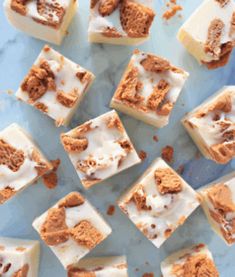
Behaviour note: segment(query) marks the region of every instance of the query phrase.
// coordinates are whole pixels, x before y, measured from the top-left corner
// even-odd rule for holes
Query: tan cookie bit
[[[122,133],[124,132],[124,128],[121,122],[121,121],[117,115],[115,115],[113,116],[108,118],[107,123],[106,123],[108,128],[113,129],[111,128],[116,128],[118,130]]]
[[[9,187],[7,187],[1,190],[0,191],[0,204],[2,204],[15,195],[16,192],[14,191],[15,190]]]
[[[74,91],[70,93],[66,93],[60,90],[61,91],[57,91],[57,93],[56,98],[59,103],[68,108],[72,108],[76,103],[78,99],[79,96],[77,91],[75,89]]]
[[[125,139],[123,140],[119,140],[118,143],[125,151],[126,153],[130,153],[133,149],[133,147],[130,141]]]
[[[143,66],[146,71],[155,72],[153,73],[158,73],[167,71],[171,69],[171,67],[170,63],[166,60],[157,56],[151,55],[147,55],[147,58],[144,59],[140,62],[142,66]]]
[[[168,10],[167,10],[163,13],[162,18],[166,19],[164,20],[169,20],[175,16],[178,12],[183,10],[183,7],[180,5],[178,5],[175,3],[171,5]]]
[[[101,16],[102,15],[103,17],[111,15],[116,9],[118,7],[120,0],[100,0],[100,2],[98,10]]]
[[[227,5],[231,0],[214,0],[219,3],[221,7],[223,7]]]
[[[81,220],[74,228],[70,230],[70,233],[74,240],[80,245],[87,247],[88,249],[92,249],[93,248],[103,240],[103,236],[92,224],[92,223],[87,220]]]
[[[53,189],[57,186],[58,182],[58,177],[56,173],[57,172],[50,172],[50,173],[43,175],[42,178],[43,184],[49,189]]]
[[[20,14],[23,16],[26,16],[27,12],[26,5],[29,0],[11,0],[11,9]]]
[[[0,139],[0,165],[4,165],[8,167],[11,171],[16,172],[18,171],[24,162],[25,158],[24,156],[24,152],[22,150],[18,150],[6,142],[2,139]]]
[[[70,269],[69,267],[68,273],[68,277],[96,277],[96,274],[94,272],[88,271],[83,271],[83,269],[72,267]]]
[[[172,269],[172,272],[175,276],[180,277],[182,276],[187,277],[200,277],[204,276],[211,277],[219,277],[219,274],[217,270],[213,261],[204,254],[200,254],[196,255],[193,255],[187,258],[186,262],[183,265],[175,264]]]
[[[48,172],[48,171],[53,168],[51,168],[51,164],[47,163],[43,161],[43,158],[39,151],[37,149],[33,149],[31,156],[31,160],[35,162],[36,163],[35,168],[38,174],[38,176],[41,176]]]
[[[181,192],[183,188],[182,182],[181,180],[174,171],[169,168],[160,168],[155,171],[154,176],[156,183],[158,189],[161,194],[164,195],[169,193],[173,194]]]
[[[173,162],[174,156],[174,148],[172,146],[168,145],[164,147],[161,152],[161,156],[166,162],[171,163]]]
[[[139,157],[143,162],[147,157],[147,153],[145,151],[141,150],[139,153]]]
[[[18,247],[17,246],[16,251],[21,252],[23,252],[27,250],[25,247],[20,247],[22,246]]]
[[[85,160],[79,160],[77,163],[77,169],[86,174],[89,175],[89,171],[92,169],[98,168],[97,167],[97,161],[91,157],[90,157]]]
[[[108,214],[106,215],[113,216],[114,214],[116,209],[114,205],[109,205],[109,206],[106,213]]]
[[[208,30],[208,35],[205,47],[205,52],[210,54],[216,59],[218,59],[220,57],[221,53],[221,40],[223,32],[225,26],[222,20],[218,19],[214,19],[211,23]]]
[[[208,197],[215,209],[222,211],[224,213],[235,212],[235,204],[233,201],[232,197],[232,193],[229,187],[225,184],[219,184],[212,187],[208,190]]]
[[[118,33],[118,30],[114,27],[107,27],[102,31],[102,35],[106,37],[113,38],[119,38],[123,36],[119,31]]]
[[[218,99],[218,101],[209,108],[209,111],[214,111],[212,112],[220,111],[226,113],[228,113],[232,111],[232,99],[230,94],[226,94],[224,95]]]
[[[66,208],[63,207],[59,208],[53,208],[49,209],[48,214],[45,221],[41,227],[40,233],[41,237],[45,242],[46,244],[50,246],[54,246],[65,242],[69,239],[69,235],[68,228],[65,221],[66,217],[65,209]]]
[[[148,36],[149,32],[149,30],[153,21],[155,15],[153,11],[149,8],[141,4],[127,0],[123,0],[121,4],[120,13],[120,19],[123,30],[126,32],[129,37],[137,38],[140,37],[144,37]]]
[[[130,200],[134,202],[136,206],[139,211],[143,210],[147,210],[151,209],[147,206],[146,202],[146,198],[147,196],[142,185],[140,185],[134,192]]]
[[[28,275],[29,269],[29,265],[27,264],[25,264],[21,269],[14,273],[13,273],[12,277],[27,277]]]
[[[235,155],[235,142],[228,142],[230,143],[225,142],[225,143],[216,144],[212,146],[209,148],[209,152],[213,160],[215,160],[217,163],[224,164],[228,163]]]
[[[63,20],[65,14],[65,10],[58,2],[54,3],[52,2],[48,2],[44,0],[38,0],[37,3],[37,9],[38,13],[42,16],[43,19],[39,19],[35,17],[32,19],[44,25],[50,26],[55,28],[59,28]]]
[[[25,78],[21,86],[22,90],[27,92],[29,97],[29,102],[32,103],[39,99],[49,90],[55,91],[56,87],[54,74],[50,68],[49,64],[45,61],[38,66],[33,66],[29,73]]]
[[[78,192],[74,192],[72,193],[71,193],[59,202],[58,206],[61,207],[69,208],[83,205],[85,201],[84,197],[79,193]]]
[[[151,110],[156,111],[156,113],[163,116],[168,116],[171,111],[174,105],[167,100],[166,100],[168,92],[169,92],[170,88],[170,87],[169,83],[162,79],[159,82],[154,88],[153,92],[152,93],[149,97],[147,101],[147,107]]]
[[[83,137],[74,137],[76,138],[66,135],[62,135],[61,138],[62,143],[64,147],[67,152],[75,152],[79,153],[84,151],[86,150],[88,146],[88,142],[87,138]]]
[[[44,113],[48,113],[48,105],[47,107],[44,103],[40,102],[38,102],[34,104],[34,107]]]
[[[154,273],[145,273],[141,276],[144,277],[154,277]]]
[[[89,82],[91,79],[91,74],[89,72],[85,71],[80,71],[76,73],[76,76],[81,82],[83,85],[85,82]]]

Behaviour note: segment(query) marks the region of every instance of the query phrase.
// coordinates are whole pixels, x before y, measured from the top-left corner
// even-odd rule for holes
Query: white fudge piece
[[[229,174],[220,178],[200,189],[199,192],[202,198],[202,206],[210,224],[214,231],[229,245],[235,244],[235,171]]]
[[[65,150],[68,154],[73,165],[85,188],[88,188],[136,164],[141,162],[141,161],[132,144],[117,113],[115,111],[111,111],[91,120],[76,128],[68,132],[61,135],[61,141]]]
[[[38,277],[38,269],[40,254],[40,246],[38,241],[25,240],[2,237],[0,237],[0,276],[5,277]]]
[[[33,106],[50,117],[55,120],[57,126],[63,125],[67,125],[70,121],[72,117],[95,78],[93,74],[60,54],[48,46],[45,46],[18,90],[16,93],[17,98]]]
[[[135,50],[129,64],[111,101],[111,107],[152,125],[159,128],[168,124],[171,112],[187,79],[189,74],[183,70],[172,65],[166,60],[152,54],[149,54]]]
[[[163,277],[183,277],[196,276],[215,277],[219,277],[219,273],[214,263],[213,258],[211,253],[208,249],[206,245],[202,244],[198,244],[185,249],[183,249],[171,255],[167,258],[161,263],[161,269]]]
[[[205,64],[210,69],[214,69],[223,66],[227,64],[234,46],[235,38],[235,4],[233,0],[204,0],[202,4],[199,7],[183,25],[180,29],[178,34],[178,38],[180,41],[186,48],[199,62]]]
[[[51,208],[39,217],[33,222],[33,226],[40,235],[42,240],[47,244],[58,258],[65,268],[77,262],[87,254],[97,245],[103,241],[111,233],[111,229],[101,216],[85,198],[77,192],[72,192],[62,199]]]
[[[16,124],[12,124],[0,132],[0,204],[4,203],[18,193],[34,182],[40,177],[52,169],[52,166],[44,156],[35,144],[30,136],[20,127]]]
[[[45,0],[41,1],[35,0],[5,0],[4,5],[5,13],[10,23],[16,28],[24,32],[33,37],[53,43],[60,45],[66,33],[72,19],[76,12],[77,8],[77,0]]]
[[[217,163],[222,164],[228,163],[235,155],[235,134],[234,136],[235,128],[235,86],[229,86],[223,88],[196,108],[182,119],[182,123],[202,153],[207,159],[211,159]]]
[[[82,259],[79,263],[74,265],[69,268],[67,277],[76,277],[83,276],[102,277],[128,277],[127,266],[126,257],[122,256],[118,256],[114,257],[106,257],[88,258]]]
[[[176,229],[178,227],[183,224],[190,215],[199,205],[198,197],[196,192],[172,169],[160,158],[158,158],[153,163],[127,193],[122,196],[118,203],[120,208],[146,237],[158,248],[169,238]]]
[[[89,35],[89,41],[95,43],[106,43],[124,45],[134,45],[142,43],[149,38],[149,31],[153,21],[155,14],[153,10],[153,0],[132,0],[134,1],[126,0],[122,1],[118,0],[90,0],[90,17],[88,33]]]

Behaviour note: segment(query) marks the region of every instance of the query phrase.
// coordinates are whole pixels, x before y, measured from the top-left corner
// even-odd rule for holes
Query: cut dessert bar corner
[[[124,256],[109,256],[105,257],[94,257],[86,258],[82,259],[79,263],[73,265],[68,268],[68,277],[83,276],[93,277],[97,276],[122,277],[128,277],[128,271],[126,257]]]
[[[233,172],[227,175],[226,175],[199,189],[199,193],[201,196],[203,209],[213,230],[230,246],[235,243],[235,172]]]
[[[1,259],[0,266],[0,276],[13,277],[38,277],[38,270],[40,255],[40,245],[38,241],[27,240],[11,238],[4,237],[0,237],[0,255]]]
[[[171,65],[169,61],[153,54],[145,53],[138,50],[135,50],[113,97],[111,103],[111,107],[116,109],[133,117],[159,128],[166,126],[168,124],[171,113],[178,98],[189,75],[187,72],[180,68]]]
[[[199,7],[183,25],[178,32],[178,39],[193,56],[197,59],[200,64],[206,65],[208,69],[215,69],[219,67],[225,66],[228,62],[235,44],[235,4],[234,0],[204,0],[202,4]]]
[[[77,127],[70,131],[61,135],[61,141],[65,150],[68,154],[71,161],[84,187],[88,188],[124,170],[141,162],[141,161],[129,138],[121,121],[118,115],[115,111],[110,111]]]
[[[145,236],[158,248],[166,241],[179,226],[183,224],[190,215],[199,205],[199,201],[197,193],[170,167],[160,158],[157,158],[132,187],[128,192],[124,194],[118,202],[119,207]]]
[[[64,267],[64,268],[69,269],[72,265],[76,263],[109,236],[112,230],[107,224],[102,217],[88,201],[78,192],[72,192],[56,203],[53,207],[49,208],[46,212],[34,220],[33,226],[39,234],[47,246],[52,250]]]
[[[224,87],[215,94],[209,98],[199,106],[189,113],[182,119],[182,123],[200,150],[207,159],[210,159],[219,164],[226,164],[234,158],[235,154],[235,120],[234,116],[235,110],[235,86]]]
[[[40,1],[32,0],[34,1],[24,0],[5,0],[3,4],[6,16],[11,24],[16,28],[24,32],[33,37],[53,43],[59,45],[62,41],[73,18],[77,10],[77,0],[46,0]]]
[[[90,0],[90,16],[88,32],[88,38],[90,42],[95,43],[106,43],[124,45],[136,45],[142,43],[148,39],[151,26],[155,16],[155,13],[153,9],[153,0],[149,0],[145,1],[141,0]]]
[[[52,169],[52,165],[45,157],[33,141],[29,134],[24,131],[24,130],[15,123],[10,125],[6,128],[0,131],[0,204],[3,204],[35,181],[42,176]]]
[[[50,47],[46,45],[43,49],[30,70],[28,74],[24,79],[20,87],[16,93],[16,97],[20,100],[24,101],[53,119],[58,127],[62,125],[67,125],[70,121],[76,110],[92,84],[95,77],[92,73],[71,61]]]
[[[206,245],[202,244],[198,244],[187,248],[183,249],[172,254],[168,257],[161,263],[161,267],[162,277],[184,277],[188,276],[189,277],[195,276],[219,277],[219,273],[214,262],[212,255]],[[196,273],[196,275],[193,274]]]

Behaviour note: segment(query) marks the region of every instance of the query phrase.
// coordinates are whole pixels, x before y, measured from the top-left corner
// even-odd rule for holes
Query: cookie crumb
[[[157,142],[159,141],[159,139],[157,135],[154,135],[153,138],[154,141]]]
[[[147,157],[147,153],[145,151],[141,150],[139,153],[139,157],[143,162]]]
[[[107,215],[112,216],[114,215],[115,211],[115,206],[114,205],[110,205],[107,210]]]
[[[171,163],[172,163],[174,158],[174,148],[172,146],[168,145],[166,146],[162,149],[162,151],[161,155],[162,159],[164,159],[166,162]]]
[[[145,273],[141,276],[144,277],[154,277],[154,273]]]
[[[57,170],[60,164],[60,159],[55,159],[57,160],[52,160],[51,163],[53,167],[52,171],[50,173],[46,174],[43,176],[42,177],[43,182],[45,186],[49,189],[54,189],[58,184],[58,177],[56,173]]]
[[[163,13],[162,18],[166,20],[167,21],[174,17],[174,16],[179,13],[178,12],[183,10],[183,7],[182,6],[177,4],[177,0],[170,0],[170,1],[166,3],[167,10]]]

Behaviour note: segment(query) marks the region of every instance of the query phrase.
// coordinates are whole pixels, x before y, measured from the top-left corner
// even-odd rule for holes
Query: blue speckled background
[[[224,85],[234,84],[235,64],[235,54],[226,67],[213,71],[208,71],[198,65],[176,40],[176,33],[181,24],[195,9],[203,1],[199,0],[178,0],[184,6],[183,19],[177,18],[168,23],[164,23],[161,18],[164,1],[155,0],[155,4],[157,15],[152,31],[151,39],[140,47],[141,50],[149,51],[170,59],[176,65],[181,66],[191,74],[173,112],[170,124],[163,129],[157,130],[125,115],[121,115],[125,126],[137,149],[147,151],[148,157],[142,164],[130,169],[87,191],[84,190],[74,170],[59,141],[59,134],[67,129],[55,127],[53,121],[27,105],[16,101],[13,95],[9,95],[3,92],[10,89],[15,91],[45,43],[29,37],[13,28],[8,24],[4,15],[2,5],[0,9],[0,32],[1,36],[0,45],[0,129],[4,128],[11,123],[16,122],[29,131],[50,159],[59,157],[62,161],[59,173],[59,186],[54,190],[49,191],[40,181],[0,208],[0,235],[31,239],[40,239],[31,226],[33,219],[47,209],[59,199],[71,191],[78,190],[84,193],[91,202],[102,213],[113,229],[112,235],[94,250],[90,255],[126,254],[129,262],[129,277],[141,276],[145,272],[154,272],[156,277],[160,276],[160,261],[173,251],[194,243],[202,242],[208,244],[213,254],[222,277],[235,277],[235,247],[227,247],[221,239],[212,232],[205,217],[200,208],[187,221],[159,250],[154,247],[117,208],[114,216],[110,217],[106,215],[106,210],[139,176],[160,153],[162,147],[168,144],[173,145],[175,149],[175,160],[173,166],[176,170],[180,164],[185,164],[185,170],[183,176],[193,187],[197,188],[233,170],[235,166],[233,162],[225,166],[216,165],[212,162],[203,158],[195,159],[198,151],[179,122],[182,116]],[[134,48],[121,46],[99,45],[90,45],[87,41],[88,7],[89,1],[80,0],[80,8],[70,27],[68,35],[61,47],[54,47],[69,58],[94,72],[97,77],[95,83],[80,107],[68,129],[84,122],[109,110],[109,102]],[[47,247],[41,242],[42,252],[39,277],[60,277],[67,276],[60,263]],[[152,139],[156,133],[159,138],[158,144]]]

